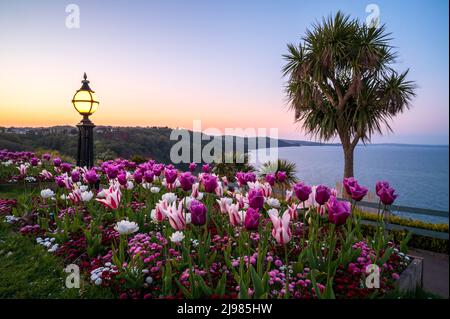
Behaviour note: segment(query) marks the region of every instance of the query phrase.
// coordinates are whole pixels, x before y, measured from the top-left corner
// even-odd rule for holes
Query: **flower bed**
[[[66,264],[77,264],[86,282],[114,291],[119,298],[361,298],[383,295],[394,288],[396,282],[411,260],[402,253],[385,233],[381,213],[378,228],[372,237],[363,237],[358,216],[351,213],[355,206],[367,193],[367,189],[359,185],[355,179],[346,179],[344,183],[346,191],[352,199],[352,204],[337,200],[335,191],[323,185],[311,187],[302,183],[295,184],[285,190],[285,174],[280,171],[267,174],[260,180],[254,172],[236,173],[237,187],[229,187],[228,180],[212,173],[209,165],[204,165],[199,172],[193,163],[188,172],[180,172],[172,166],[149,161],[139,165],[123,159],[105,162],[101,166],[88,169],[77,167],[46,155],[37,159],[33,153],[17,153],[2,151],[0,155],[0,175],[19,182],[29,179],[54,182],[54,187],[29,191],[31,196],[21,196],[19,201],[0,201],[0,211],[4,219],[24,235],[30,237],[53,254],[60,256]],[[395,200],[396,194],[386,181],[376,185],[376,189],[385,210]],[[367,285],[375,265],[380,272],[380,279],[376,287]],[[283,189],[283,196],[275,197]]]

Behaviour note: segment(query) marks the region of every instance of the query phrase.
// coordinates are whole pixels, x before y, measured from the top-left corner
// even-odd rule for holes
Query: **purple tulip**
[[[257,230],[259,225],[259,222],[260,214],[258,211],[258,209],[254,209],[250,207],[250,208],[247,209],[244,222],[244,227],[248,230]]]
[[[175,169],[166,168],[164,171],[164,175],[168,184],[173,184],[175,182],[178,175],[178,171]]]
[[[287,175],[286,172],[282,171],[278,171],[276,174],[276,179],[277,177],[278,182],[282,183],[287,179]]]
[[[392,204],[398,196],[395,192],[395,189],[391,187],[381,187],[377,193],[377,194],[380,198],[381,202],[385,205],[392,205]]]
[[[361,201],[366,195],[368,191],[368,189],[359,185],[357,181],[357,180],[352,177],[348,178],[345,178],[343,183],[346,192],[353,200],[357,201]]]
[[[331,191],[327,186],[323,185],[318,185],[316,188],[315,197],[315,201],[320,205],[324,205],[329,199],[331,195]]]
[[[218,181],[216,176],[208,174],[204,174],[202,177],[202,181],[204,185],[205,189],[206,192],[210,193],[214,193],[216,188],[218,187]]]
[[[338,226],[344,224],[349,216],[350,216],[350,203],[345,201],[338,201],[335,196],[331,196],[327,203],[328,218],[330,222]]]
[[[248,196],[249,206],[254,209],[262,209],[264,205],[264,193],[262,189],[258,189],[254,188],[255,189],[251,189],[248,193]]]
[[[39,162],[39,159],[35,157],[33,157],[32,159],[31,157],[30,164],[33,166],[37,166]]]
[[[195,165],[197,164],[193,162],[189,164],[189,169],[191,172],[195,171],[197,165]]]
[[[308,200],[310,193],[311,195],[312,190],[310,186],[306,185],[303,183],[298,183],[293,186],[293,190],[297,197],[301,202]]]
[[[55,181],[58,187],[65,187],[66,185],[65,180],[63,176],[56,176],[55,179]]]
[[[380,196],[379,193],[382,188],[390,188],[390,184],[386,181],[378,181],[376,184],[376,193],[379,197]]]
[[[117,181],[118,179],[119,184],[123,186],[127,184],[127,177],[125,172],[121,172],[117,177]]]
[[[192,188],[193,183],[194,185],[195,180],[191,173],[189,172],[185,172],[180,174],[179,179],[181,187],[183,190],[184,191],[190,191]]]
[[[344,188],[345,190],[348,195],[351,195],[351,192],[350,187],[354,187],[357,183],[357,180],[353,177],[347,177],[349,178],[344,178],[343,183]]]
[[[271,186],[275,186],[274,185],[276,181],[276,177],[274,173],[268,173],[265,177],[265,181],[271,185]]]
[[[71,171],[72,169],[72,165],[69,163],[62,163],[60,166],[63,172],[67,172],[67,173]]]
[[[209,173],[210,171],[210,165],[208,164],[204,164],[202,167],[202,171],[205,173]]]
[[[149,170],[146,170],[144,173],[144,178],[147,183],[152,183],[154,179],[154,175],[153,171]]]
[[[60,166],[62,161],[61,160],[59,157],[57,157],[53,159],[53,162],[55,167],[59,167]]]
[[[86,172],[84,175],[84,178],[87,183],[91,184],[95,184],[99,180],[99,176],[98,175],[94,169],[91,169],[87,171]]]
[[[205,224],[206,220],[206,216],[207,210],[206,206],[202,203],[196,200],[192,200],[190,205],[191,221],[192,224],[200,226]]]
[[[153,165],[152,169],[153,171],[155,176],[160,176],[161,173],[164,168],[164,165],[162,164],[157,164]]]
[[[72,181],[76,183],[79,182],[80,178],[80,173],[79,171],[75,169],[75,171],[74,169],[71,173],[71,177]]]
[[[49,161],[51,158],[51,154],[47,153],[46,153],[42,155],[42,158],[47,161]]]
[[[142,183],[143,179],[143,177],[142,173],[138,170],[137,169],[133,175],[134,181],[138,184]]]
[[[116,178],[119,172],[118,166],[114,165],[108,165],[106,169],[106,173],[109,179],[113,179]]]

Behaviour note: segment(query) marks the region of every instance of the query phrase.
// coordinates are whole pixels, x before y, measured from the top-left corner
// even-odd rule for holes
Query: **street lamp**
[[[77,161],[77,165],[83,167],[85,166],[89,168],[93,166],[94,162],[93,149],[93,128],[96,126],[90,121],[89,116],[93,114],[97,110],[99,103],[95,95],[95,93],[89,86],[86,73],[84,73],[84,81],[83,79],[81,89],[77,90],[72,100],[73,105],[83,118],[77,125],[79,132],[78,144]]]

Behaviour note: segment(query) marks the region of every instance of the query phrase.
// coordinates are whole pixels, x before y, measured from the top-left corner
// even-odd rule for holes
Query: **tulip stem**
[[[289,267],[288,251],[287,244],[284,245],[285,253],[285,295],[284,293],[285,299],[287,299],[289,298]]]

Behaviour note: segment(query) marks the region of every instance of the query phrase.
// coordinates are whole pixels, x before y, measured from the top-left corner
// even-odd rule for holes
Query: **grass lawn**
[[[47,252],[42,246],[37,245],[30,239],[12,231],[7,224],[0,222],[0,298],[31,298],[35,299],[48,298],[113,298],[114,296],[110,293],[108,289],[98,288],[93,285],[87,285],[81,282],[81,289],[69,289],[65,287],[65,278],[66,274],[63,270],[64,266],[60,259]]]

